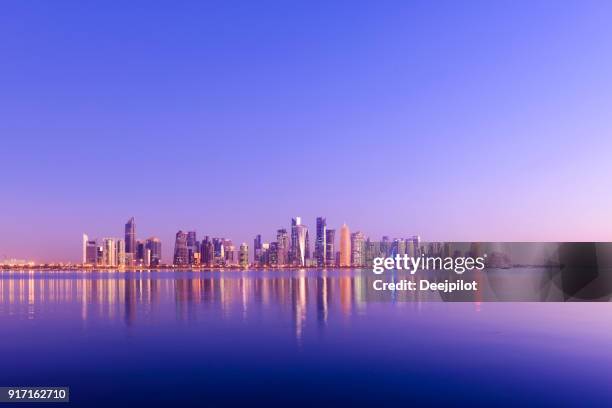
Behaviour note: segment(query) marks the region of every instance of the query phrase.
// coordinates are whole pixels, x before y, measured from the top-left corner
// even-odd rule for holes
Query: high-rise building
[[[383,236],[381,242],[380,246],[382,254],[382,256],[386,257],[390,257],[391,255],[391,245],[390,238],[387,236]]]
[[[188,259],[188,263],[190,264],[194,264],[195,262],[196,255],[195,254],[199,251],[197,243],[196,231],[189,231],[187,234],[187,241]]]
[[[326,266],[326,236],[327,230],[326,219],[323,217],[318,217],[316,220],[316,230],[315,251],[314,256],[317,262],[317,266],[322,267]]]
[[[82,238],[82,264],[86,264],[87,262],[87,243],[89,239],[87,234],[83,233]]]
[[[289,264],[289,253],[290,249],[289,236],[286,229],[277,229],[277,239],[275,249],[275,253],[276,265],[285,265]]]
[[[129,265],[133,265],[135,262],[137,254],[136,253],[137,250],[136,245],[136,239],[135,222],[134,217],[131,217],[125,225],[125,235],[126,257],[126,263]]]
[[[162,256],[162,252],[161,241],[155,237],[151,237],[146,240],[145,245],[146,250],[150,251],[150,266],[158,266],[161,262]]]
[[[268,250],[269,258],[269,265],[274,267],[279,266],[278,253],[279,255],[279,247],[277,242],[273,242],[269,244],[269,252]]]
[[[201,263],[205,265],[209,266],[213,265],[214,261],[214,246],[212,241],[210,240],[209,236],[205,236],[201,244]]]
[[[84,264],[91,265],[98,265],[98,246],[96,240],[89,240],[88,237],[85,243],[85,255]],[[87,237],[85,234],[83,238]]]
[[[336,264],[335,247],[334,243],[335,243],[335,229],[326,229],[325,248],[325,266],[335,266]]]
[[[143,241],[137,240],[136,243],[136,264],[139,265],[146,265],[145,259],[146,257],[146,251],[145,244]]]
[[[239,256],[238,252],[233,244],[231,240],[224,240],[223,248],[224,256],[224,265],[231,266],[238,265],[238,260],[239,262],[238,256]]]
[[[122,267],[126,265],[126,256],[125,241],[122,239],[120,239],[116,241],[117,262],[117,266],[118,266]]]
[[[214,253],[213,257],[215,262],[220,259],[224,258],[224,250],[223,243],[224,239],[222,238],[212,238],[212,241],[214,249]]]
[[[311,258],[310,243],[309,236],[309,232],[307,228],[306,227],[305,238],[305,249],[304,253],[305,261],[307,261]],[[305,262],[306,265],[309,262]]]
[[[175,266],[176,265],[183,266],[188,264],[187,236],[186,232],[178,231],[176,235],[175,241],[174,258],[173,262]]]
[[[248,265],[248,246],[245,242],[240,245],[239,258],[239,265],[242,267],[247,267]]]
[[[262,253],[260,262],[260,266],[269,266],[270,264],[270,244],[265,242],[263,243],[262,244]]]
[[[104,266],[104,245],[96,245],[96,265],[100,266]]]
[[[357,267],[362,267],[366,265],[365,259],[366,245],[365,236],[362,232],[357,232],[351,234],[351,265]]]
[[[294,264],[298,257],[299,248],[298,247],[298,226],[301,225],[301,217],[297,216],[299,217],[292,218],[291,223],[291,238],[289,250],[289,263]]]
[[[114,238],[103,238],[103,266],[117,266],[116,257],[116,247]]]
[[[340,231],[340,248],[339,267],[347,267],[351,266],[351,250],[350,231],[347,225],[343,224]]]
[[[255,238],[254,241],[254,263],[257,267],[258,266],[262,264],[262,244],[261,235],[258,234]]]
[[[297,217],[292,219],[291,236],[291,247],[289,252],[290,256],[289,263],[299,266],[306,266],[306,259],[309,255],[308,230],[306,226],[301,223],[301,217]]]

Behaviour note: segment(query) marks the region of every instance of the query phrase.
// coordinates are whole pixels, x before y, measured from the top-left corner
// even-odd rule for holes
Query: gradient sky
[[[79,261],[82,232],[94,237],[122,236],[125,220],[135,215],[139,239],[156,234],[163,240],[165,261],[170,259],[175,231],[182,228],[250,243],[257,232],[270,241],[276,228],[289,225],[290,216],[300,215],[314,231],[314,217],[324,214],[332,228],[343,222],[373,237],[419,235],[430,240],[611,240],[612,232],[612,3],[579,1],[267,2],[169,2],[3,1],[0,14],[0,119],[2,195],[0,202],[0,257]]]

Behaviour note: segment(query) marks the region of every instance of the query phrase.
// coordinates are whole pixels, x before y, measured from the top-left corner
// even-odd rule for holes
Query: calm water
[[[107,406],[125,401],[151,406],[217,406],[255,404],[328,405],[484,405],[608,406],[612,405],[612,303],[455,303],[433,302],[366,302],[360,294],[365,283],[361,274],[350,271],[310,271],[139,272],[119,273],[0,272],[0,349],[1,356],[0,385],[70,385],[72,406]]]

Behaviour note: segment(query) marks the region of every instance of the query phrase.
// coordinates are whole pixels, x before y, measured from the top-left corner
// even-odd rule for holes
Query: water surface
[[[362,273],[346,270],[159,272],[0,272],[0,346],[2,362],[0,385],[70,385],[72,406],[108,406],[126,401],[151,406],[217,406],[254,404],[331,405],[474,405],[609,406],[612,402],[612,306],[608,303],[454,303],[421,301],[371,302],[360,296],[366,284]]]

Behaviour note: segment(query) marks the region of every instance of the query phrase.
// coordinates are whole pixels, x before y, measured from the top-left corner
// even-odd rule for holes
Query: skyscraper
[[[255,238],[254,241],[254,264],[258,266],[262,264],[262,244],[261,235],[258,234]]]
[[[145,244],[143,241],[137,240],[136,243],[136,262],[134,262],[138,265],[146,265],[145,259],[146,257],[146,251]]]
[[[91,265],[98,265],[98,246],[96,240],[89,240],[88,237],[85,243],[85,249],[84,247],[85,255],[84,264]],[[87,237],[84,233],[84,238]]]
[[[365,236],[362,232],[357,232],[351,234],[351,266],[361,267],[366,265],[365,258],[366,247],[365,244]]]
[[[205,236],[201,243],[201,262],[203,265],[212,266],[214,259],[214,247],[212,242],[209,237],[210,236]]]
[[[187,234],[187,241],[188,259],[188,263],[190,264],[194,264],[194,261],[196,257],[195,253],[199,252],[199,249],[197,244],[196,231],[189,231]]]
[[[131,217],[125,225],[125,237],[126,263],[129,265],[134,265],[136,258],[136,239],[135,222],[134,217]]]
[[[289,250],[289,263],[294,264],[298,257],[298,226],[301,225],[301,217],[297,216],[299,217],[292,218],[291,223],[291,238]]]
[[[332,266],[336,265],[335,248],[335,229],[326,229],[325,256],[325,266]]]
[[[286,229],[277,229],[277,239],[275,249],[276,254],[275,255],[276,265],[285,265],[289,264],[289,253],[290,249],[289,240],[289,236]]]
[[[162,256],[162,252],[161,241],[155,237],[151,237],[146,240],[145,245],[146,249],[150,252],[150,266],[158,266],[161,262]]]
[[[242,267],[247,267],[248,265],[248,246],[245,242],[240,245],[239,256],[239,265]]]
[[[315,251],[314,256],[317,262],[317,266],[322,267],[326,266],[326,235],[327,231],[326,220],[324,217],[318,217],[316,220],[316,230]]]
[[[175,240],[174,259],[173,263],[176,265],[183,266],[188,264],[187,236],[186,232],[178,231]]]
[[[306,226],[301,223],[301,217],[292,218],[291,239],[290,263],[299,266],[305,266],[307,254],[308,231]]]
[[[126,257],[125,242],[123,239],[119,239],[116,243],[117,261],[117,266],[118,266],[122,267],[126,265]]]
[[[350,231],[347,225],[343,224],[341,228],[340,235],[340,248],[339,267],[347,267],[351,266],[351,250]]]
[[[87,262],[87,249],[88,235],[84,233],[82,236],[82,264],[86,264]]]
[[[103,264],[106,266],[117,266],[116,257],[116,253],[115,238],[103,238]]]

